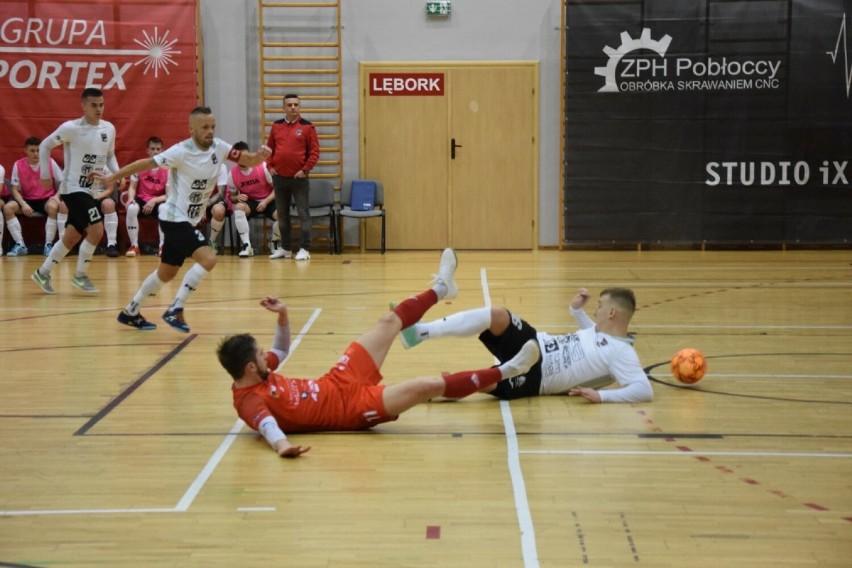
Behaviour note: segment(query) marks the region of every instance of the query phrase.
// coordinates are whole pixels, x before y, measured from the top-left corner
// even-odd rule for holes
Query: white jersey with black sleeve
[[[209,197],[215,187],[220,175],[222,165],[226,159],[238,160],[241,152],[233,150],[231,145],[215,137],[209,149],[202,149],[196,143],[190,138],[176,144],[152,158],[160,166],[170,169],[169,181],[171,190],[165,202],[159,207],[159,220],[173,222],[190,222],[194,227],[200,221]]]
[[[630,337],[619,337],[596,331],[590,318],[583,319],[571,310],[583,329],[571,334],[555,335],[539,332],[537,338],[542,352],[540,395],[567,394],[571,388],[583,386],[598,387],[616,380],[621,388],[613,389],[603,389],[599,391],[602,402],[644,402],[652,400],[653,392],[647,376],[642,367]]]
[[[112,172],[120,169],[115,157],[115,149],[116,129],[110,122],[103,120],[94,125],[87,122],[85,118],[81,117],[64,123],[41,143],[39,150],[39,157],[42,179],[52,178],[50,154],[51,150],[60,144],[64,145],[64,167],[60,193],[65,194],[77,192],[87,192],[93,196],[102,190],[102,182],[88,179],[90,172],[104,173],[106,167]]]

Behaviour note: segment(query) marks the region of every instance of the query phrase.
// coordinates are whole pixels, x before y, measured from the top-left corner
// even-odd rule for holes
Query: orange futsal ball
[[[707,369],[707,362],[705,357],[699,350],[692,348],[684,348],[676,353],[671,361],[671,371],[673,376],[681,382],[688,384],[692,384],[697,382],[702,379]]]

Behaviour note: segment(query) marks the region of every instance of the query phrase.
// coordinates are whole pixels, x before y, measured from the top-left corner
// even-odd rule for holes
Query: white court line
[[[852,379],[852,375],[835,375],[813,374],[751,374],[747,373],[739,374],[707,374],[706,377],[719,378],[760,378],[783,379],[834,379],[847,380]],[[778,357],[774,355],[772,357]]]
[[[664,266],[650,266],[628,265],[609,267],[596,266],[592,268],[586,267],[575,268],[569,267],[536,267],[537,272],[579,272],[587,274],[591,271],[647,271],[684,272],[697,271],[706,272],[708,267],[693,267],[675,264]],[[832,265],[830,266],[816,266],[812,265],[792,266],[768,266],[761,264],[742,264],[726,266],[712,266],[712,271],[734,271],[739,272],[746,269],[751,270],[774,271],[789,271],[793,270],[811,272],[815,270],[849,271],[849,267],[844,265],[844,261],[821,261]],[[490,268],[491,272],[507,271],[511,272],[526,271],[527,267],[513,266],[498,266]]]
[[[517,436],[509,403],[505,400],[500,402],[501,413],[506,437],[508,466],[512,483],[515,505],[521,534],[522,554],[525,568],[535,568],[539,566],[534,527],[529,506],[520,460]],[[491,302],[486,270],[482,268],[481,273],[481,281],[485,306],[490,308]]]
[[[76,515],[138,513],[161,513],[186,512],[216,468],[234,441],[244,425],[242,419],[238,419],[229,432],[190,485],[175,507],[171,508],[87,509],[50,510],[18,510],[0,511],[0,517],[7,516],[42,515]],[[291,356],[320,314],[322,308],[314,308],[313,313],[294,340],[291,342],[289,354],[285,361]],[[282,362],[279,368],[285,363]]]
[[[657,451],[635,450],[532,450],[519,451],[522,454],[561,455],[601,455],[605,456],[642,455],[655,456],[659,455],[668,456],[682,456],[693,457],[697,455],[705,456],[710,455],[717,456],[762,457],[819,458],[852,458],[852,454],[846,453],[814,453],[780,452],[736,451],[713,451],[707,452],[693,449],[689,451]]]
[[[785,330],[789,329],[796,330],[852,330],[852,326],[848,325],[745,325],[698,324],[638,324],[636,325],[631,325],[631,328],[681,329],[685,328],[694,329],[762,329]]]
[[[215,470],[221,460],[234,441],[244,425],[244,423],[239,417],[222,442],[193,481],[183,496],[176,505],[175,510],[182,512],[187,511],[189,507],[200,492],[204,485]]]
[[[101,514],[154,513],[172,513],[178,511],[173,508],[152,508],[148,509],[80,509],[58,510],[38,510],[0,511],[0,517],[7,516],[64,515],[82,515]]]

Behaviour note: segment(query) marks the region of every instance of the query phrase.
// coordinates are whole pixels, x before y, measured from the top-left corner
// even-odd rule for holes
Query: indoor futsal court
[[[55,296],[44,295],[28,277],[42,260],[37,256],[0,260],[3,386],[0,425],[0,566],[37,568],[58,566],[543,567],[585,566],[706,567],[850,566],[852,555],[852,256],[846,251],[460,252],[458,273],[459,297],[431,308],[427,320],[487,304],[506,306],[539,329],[559,333],[577,329],[566,307],[580,286],[591,289],[590,313],[602,288],[620,285],[634,289],[639,307],[632,322],[637,352],[652,381],[656,399],[651,403],[594,405],[573,397],[542,397],[503,403],[481,394],[462,401],[426,403],[369,432],[291,435],[291,442],[313,448],[299,459],[279,459],[262,438],[239,422],[231,405],[230,380],[214,357],[217,342],[228,333],[251,332],[268,347],[275,318],[256,304],[265,293],[281,294],[289,304],[294,345],[282,373],[309,378],[325,372],[353,339],[378,319],[389,303],[425,289],[438,266],[438,251],[317,255],[307,264],[225,256],[187,305],[188,336],[163,326],[143,333],[115,323],[116,314],[158,259],[95,257],[90,274],[102,292],[86,296],[69,285],[74,262],[64,262],[54,273]],[[433,340],[408,351],[395,343],[382,370],[388,384],[412,377],[488,366],[492,358],[475,338]],[[669,358],[682,347],[700,348],[710,364],[705,378],[690,387],[679,383],[669,374]],[[143,307],[144,315],[156,322],[174,293],[175,281]]]

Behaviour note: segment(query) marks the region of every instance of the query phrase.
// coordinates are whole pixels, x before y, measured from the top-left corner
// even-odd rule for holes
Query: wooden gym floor
[[[164,326],[158,316],[176,292],[177,279],[142,309],[161,329],[143,333],[119,326],[114,317],[157,262],[155,257],[94,259],[90,274],[102,292],[86,297],[68,283],[77,257],[69,257],[54,271],[55,296],[44,296],[28,278],[42,258],[1,258],[0,566],[208,567],[212,566],[381,567],[722,567],[852,567],[852,252],[842,251],[702,252],[459,252],[459,298],[433,307],[430,319],[488,303],[507,306],[544,331],[574,331],[567,305],[579,287],[632,286],[640,307],[633,322],[639,356],[653,380],[656,400],[643,405],[592,405],[570,397],[548,397],[501,403],[484,396],[422,405],[371,432],[293,435],[294,442],[314,447],[298,460],[282,460],[237,420],[231,405],[228,378],[215,361],[214,348],[224,334],[251,331],[268,346],[275,318],[256,305],[264,293],[282,294],[291,307],[294,350],[282,371],[308,378],[326,371],[350,341],[372,324],[392,301],[425,289],[437,266],[438,252],[392,252],[328,256],[319,251],[309,263],[225,256],[188,303],[186,314],[193,333],[184,336]],[[492,359],[474,338],[431,341],[406,352],[396,343],[384,367],[386,381],[489,365]],[[666,366],[671,354],[687,345],[701,349],[709,358],[709,374],[691,389],[673,383]]]

